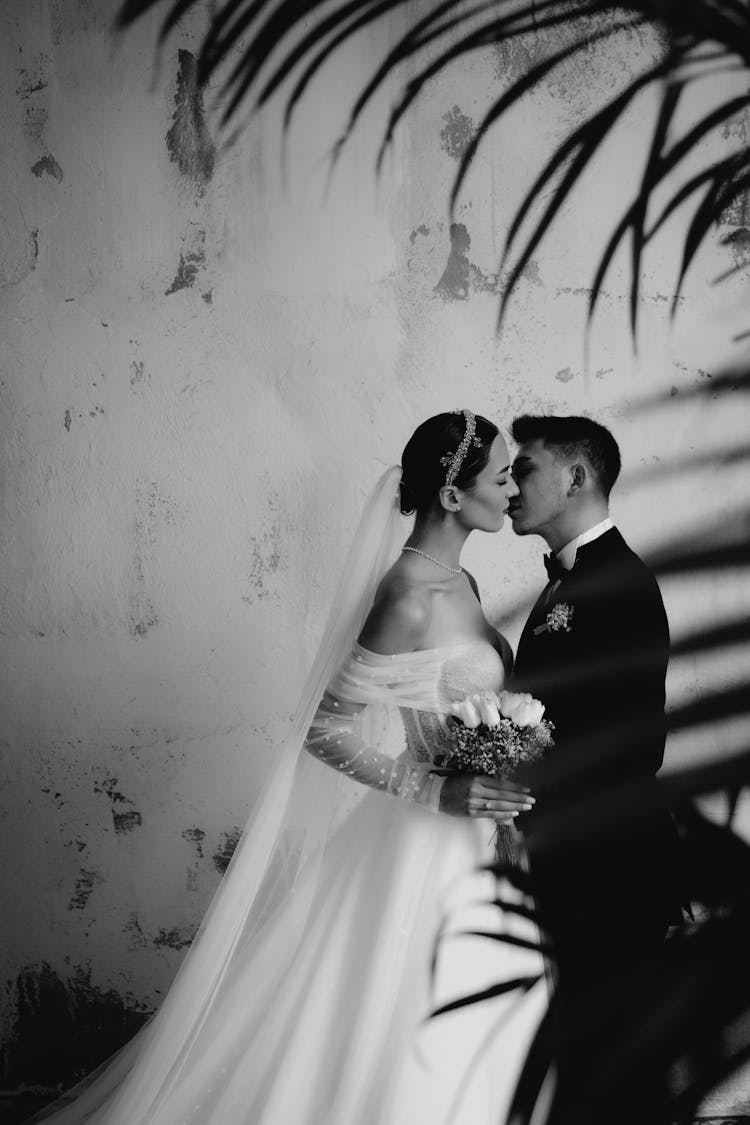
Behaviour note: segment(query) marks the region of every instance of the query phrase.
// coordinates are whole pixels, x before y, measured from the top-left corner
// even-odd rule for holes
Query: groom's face
[[[544,536],[555,524],[565,511],[569,476],[568,467],[556,457],[554,451],[547,448],[541,439],[521,444],[513,463],[513,476],[519,490],[519,495],[511,500],[509,512],[514,532],[519,535],[538,534]]]

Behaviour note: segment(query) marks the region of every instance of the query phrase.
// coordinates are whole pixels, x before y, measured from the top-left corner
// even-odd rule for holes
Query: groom
[[[525,826],[532,880],[559,966],[560,991],[578,1006],[586,992],[595,1000],[617,974],[634,973],[659,957],[668,925],[680,920],[679,852],[676,833],[655,776],[662,763],[665,738],[664,698],[669,639],[667,620],[657,582],[642,560],[630,549],[610,518],[607,500],[621,467],[618,443],[605,427],[585,417],[521,416],[514,421],[511,433],[519,448],[512,469],[520,494],[511,501],[509,514],[516,534],[542,536],[551,551],[544,559],[549,578],[531,613],[519,641],[513,687],[540,698],[554,727],[555,746],[533,783],[536,805]],[[604,1044],[594,1036],[594,1053]]]

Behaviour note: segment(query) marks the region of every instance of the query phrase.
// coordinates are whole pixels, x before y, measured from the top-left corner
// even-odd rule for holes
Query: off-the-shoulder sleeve
[[[375,742],[364,736],[367,709],[377,705],[389,707],[408,707],[424,710],[440,710],[436,691],[435,656],[428,653],[399,654],[394,657],[378,655],[355,645],[351,655],[329,685],[321,701],[309,730],[305,746],[307,750],[322,762],[360,783],[385,793],[438,811],[443,778],[432,772],[429,764],[415,762],[389,753],[389,747]]]

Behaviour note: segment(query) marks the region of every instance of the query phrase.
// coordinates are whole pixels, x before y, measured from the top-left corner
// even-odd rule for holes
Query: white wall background
[[[327,153],[364,78],[401,29],[399,19],[387,20],[344,51],[311,90],[288,141],[286,181],[281,176],[279,106],[248,124],[231,150],[214,152],[208,134],[189,124],[189,78],[203,23],[186,20],[154,66],[155,19],[114,40],[112,0],[6,0],[0,12],[0,317],[2,815],[3,897],[2,977],[7,983],[5,1035],[13,1038],[18,975],[46,963],[64,983],[82,974],[93,987],[149,1009],[167,986],[219,878],[218,861],[251,807],[312,656],[363,496],[421,419],[439,410],[468,405],[506,425],[519,412],[589,412],[613,427],[627,468],[614,500],[614,516],[635,549],[653,550],[677,532],[733,520],[746,502],[747,465],[698,465],[701,452],[744,439],[748,421],[738,401],[688,399],[685,394],[742,353],[731,335],[748,324],[745,277],[717,289],[709,283],[733,258],[717,237],[692,270],[674,327],[667,320],[685,218],[679,215],[645,261],[639,351],[633,352],[627,321],[627,258],[618,257],[585,352],[584,315],[598,250],[639,174],[654,99],[640,99],[532,262],[498,338],[499,254],[514,206],[563,133],[658,52],[656,36],[631,33],[565,67],[491,134],[461,195],[452,242],[446,203],[462,145],[490,102],[550,39],[476,54],[428,88],[375,179],[374,156],[395,85],[375,101],[328,182]],[[540,541],[514,539],[509,529],[471,541],[464,559],[479,579],[488,611],[516,642],[526,606],[541,583]],[[702,622],[749,611],[750,596],[739,574],[716,581],[676,580],[663,587],[675,637]],[[747,651],[736,649],[711,665],[685,660],[670,672],[671,700],[748,673]],[[743,121],[708,143],[704,152],[726,151],[746,126]],[[643,407],[654,394],[666,394],[666,407]],[[695,105],[722,92],[700,89]],[[690,749],[674,742],[671,762]],[[744,229],[741,208],[728,229]]]

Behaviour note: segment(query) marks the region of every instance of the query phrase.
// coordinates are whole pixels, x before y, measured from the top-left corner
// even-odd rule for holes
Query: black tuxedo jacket
[[[655,775],[662,763],[665,743],[664,687],[669,648],[668,623],[655,577],[614,528],[578,550],[574,569],[565,573],[557,586],[549,582],[533,609],[520,638],[514,673],[513,690],[529,692],[546,704],[546,715],[554,724],[555,746],[531,778],[537,807],[523,820],[541,908],[563,928],[629,930],[640,925],[653,928],[679,919],[683,890],[678,838]]]

